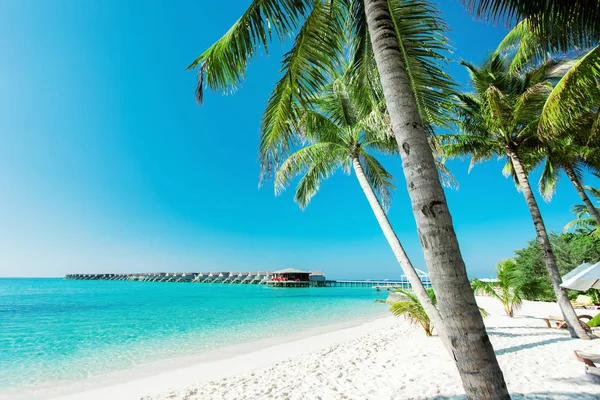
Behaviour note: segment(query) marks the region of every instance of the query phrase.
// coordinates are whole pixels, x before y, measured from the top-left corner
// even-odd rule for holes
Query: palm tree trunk
[[[353,166],[356,176],[363,191],[390,246],[405,275],[408,279],[415,294],[421,303],[423,308],[437,330],[446,348],[451,352],[451,347],[446,334],[442,318],[438,310],[431,300],[422,282],[393,229],[383,208],[364,173],[362,166],[358,158],[353,158]]]
[[[595,221],[598,227],[600,227],[600,214],[597,209],[592,203],[576,174],[572,167],[569,165],[564,167],[566,173],[569,178],[586,206],[588,211]]]
[[[559,286],[562,282],[550,241],[547,232],[540,210],[530,185],[527,174],[516,152],[511,148],[507,147],[507,153],[510,158],[512,166],[516,175],[519,186],[524,196],[537,233],[537,238],[541,247],[546,268],[549,274],[556,297],[571,336],[575,338],[586,339],[591,339],[581,325],[564,289]]]
[[[421,121],[405,71],[398,42],[389,10],[387,0],[364,0],[365,12],[372,45],[395,137],[398,143],[408,190],[425,258],[438,301],[438,305],[467,397],[473,399],[510,399],[509,394],[470,285],[441,183],[424,127]]]

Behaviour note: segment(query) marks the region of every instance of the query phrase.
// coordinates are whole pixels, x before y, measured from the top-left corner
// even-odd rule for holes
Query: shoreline
[[[419,327],[392,316],[374,317],[368,321],[355,320],[331,325],[274,340],[246,343],[245,349],[237,348],[219,359],[196,359],[192,365],[169,367],[161,362],[162,370],[143,376],[132,377],[128,371],[118,371],[114,381],[96,379],[93,385],[85,384],[71,385],[68,389],[39,392],[27,397],[31,399],[76,400],[154,400],[271,399],[306,400],[351,398],[356,399],[464,399],[464,391],[454,363],[437,336],[427,337]],[[600,340],[588,341],[570,338],[567,330],[548,329],[541,318],[560,312],[556,303],[526,302],[515,318],[505,316],[500,304],[494,298],[477,297],[477,302],[489,312],[491,316],[484,320],[510,392],[513,399],[600,399],[600,381],[586,375],[583,365],[572,356],[575,349],[600,353]]]
[[[232,345],[216,350],[190,355],[160,360],[75,381],[51,383],[46,386],[29,389],[19,389],[0,392],[0,398],[8,400],[74,400],[82,398],[103,400],[108,398],[117,399],[134,399],[139,400],[142,396],[150,394],[143,391],[150,386],[163,391],[174,388],[173,382],[183,380],[179,379],[182,375],[192,379],[202,376],[212,379],[218,379],[236,373],[242,373],[246,370],[266,363],[277,362],[280,357],[287,357],[304,354],[330,344],[381,325],[389,325],[392,319],[387,312],[387,307],[383,306],[382,312],[342,322],[338,322],[302,331],[295,334],[271,337]],[[259,361],[255,357],[261,353],[270,354],[266,358],[261,355]],[[156,380],[165,381],[170,383],[157,385]],[[245,364],[240,369],[239,364]],[[189,382],[181,383],[186,386]],[[124,392],[131,393],[125,396]]]

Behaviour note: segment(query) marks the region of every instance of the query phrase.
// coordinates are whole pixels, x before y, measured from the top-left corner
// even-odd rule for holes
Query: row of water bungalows
[[[113,274],[69,274],[64,277],[68,280],[118,280],[135,281],[158,282],[177,282],[210,283],[249,284],[262,284],[280,287],[298,287],[323,286],[325,278],[321,272],[302,271],[294,269],[286,269],[282,270],[269,272],[165,272],[143,273]]]

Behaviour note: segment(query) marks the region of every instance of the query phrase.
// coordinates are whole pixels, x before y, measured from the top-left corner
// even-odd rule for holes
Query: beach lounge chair
[[[547,318],[543,318],[548,328],[564,329],[568,328],[567,327],[566,321],[560,317],[554,316],[550,316]],[[578,315],[578,319],[579,319],[581,324],[585,329],[589,331],[590,327],[585,323],[593,318],[589,315]],[[551,325],[555,325],[554,327]]]
[[[574,352],[577,359],[585,364],[586,372],[590,374],[595,376],[600,377],[600,368],[597,367],[596,363],[600,364],[600,354],[589,353],[578,350],[575,350]]]
[[[579,350],[575,350],[574,352],[577,359],[577,360],[582,362],[588,366],[592,367],[597,368],[596,362],[600,364],[600,354],[591,353],[585,352]]]

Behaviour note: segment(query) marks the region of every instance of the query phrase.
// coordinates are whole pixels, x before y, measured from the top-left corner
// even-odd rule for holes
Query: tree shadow
[[[557,338],[545,340],[537,342],[524,344],[516,346],[509,347],[502,349],[496,351],[496,355],[502,355],[536,347],[548,345],[554,343],[567,341],[574,340],[568,336],[564,338]]]
[[[534,337],[543,336],[553,336],[557,333],[555,332],[543,332],[537,333],[534,335],[525,335],[521,333],[513,333],[498,331],[492,331],[487,333],[491,336],[508,337],[519,337],[530,336]]]
[[[568,332],[568,330],[564,329],[565,330],[560,330],[553,328],[549,328],[546,326],[504,326],[502,327],[492,327],[486,328],[486,330],[491,331],[495,330],[514,329],[533,329],[546,330],[553,333],[560,332]]]
[[[558,391],[554,392],[548,391],[536,392],[524,394],[512,392],[510,393],[512,400],[523,400],[527,399],[546,400],[567,399],[596,400],[599,398],[596,394],[577,392],[570,392]],[[465,400],[467,399],[465,395],[444,396],[440,395],[439,396],[419,397],[413,398],[420,400]]]
[[[582,384],[581,383],[586,380],[595,384],[600,384],[600,377],[585,372],[583,365],[584,364],[581,364],[582,368],[581,369],[582,374],[581,377],[560,378],[556,378],[553,380],[558,381],[560,381],[576,385]]]

